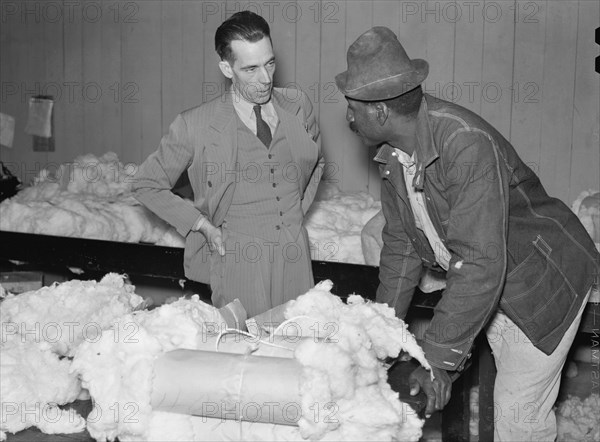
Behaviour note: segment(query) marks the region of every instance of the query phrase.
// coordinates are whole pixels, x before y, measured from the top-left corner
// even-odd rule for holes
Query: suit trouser
[[[559,392],[561,373],[569,351],[578,329],[584,308],[591,293],[590,289],[578,314],[555,350],[551,355],[547,355],[535,347],[526,337],[522,330],[501,311],[496,314],[486,331],[487,338],[494,356],[497,372],[494,388],[494,440],[503,442],[542,441],[555,441],[557,434],[556,416],[553,408]]]
[[[308,236],[306,229],[302,227],[298,236],[294,238],[288,228],[282,227],[277,241],[272,241],[248,235],[223,227],[223,240],[226,253],[222,257],[213,252],[211,256],[211,284],[213,305],[219,308],[238,298],[250,317],[257,315],[304,294],[314,286]]]

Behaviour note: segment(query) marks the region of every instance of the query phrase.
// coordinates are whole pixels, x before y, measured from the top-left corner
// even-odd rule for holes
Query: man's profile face
[[[231,43],[231,49],[234,58],[232,64],[225,60],[221,61],[219,65],[224,75],[232,80],[234,88],[240,93],[245,100],[255,104],[264,104],[270,100],[273,84],[273,77],[275,70],[275,59],[270,39],[266,37],[256,42],[250,42],[242,40],[233,40]]]
[[[359,136],[364,144],[368,146],[375,146],[382,142],[379,136],[378,130],[379,126],[376,116],[376,108],[368,103],[347,98],[348,104],[346,118],[352,131]]]

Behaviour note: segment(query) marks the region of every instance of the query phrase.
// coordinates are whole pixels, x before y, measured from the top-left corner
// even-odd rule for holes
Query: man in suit
[[[178,230],[186,239],[184,265],[187,278],[211,284],[213,305],[220,307],[237,298],[242,302],[249,316],[254,316],[305,293],[314,285],[307,231],[302,225],[304,216],[314,198],[323,166],[319,130],[311,104],[305,94],[298,90],[273,88],[275,61],[268,23],[261,17],[248,10],[235,14],[220,25],[215,34],[215,48],[221,59],[219,66],[223,74],[232,81],[232,88],[220,97],[178,115],[157,150],[147,158],[136,175],[134,190],[139,201]],[[188,174],[194,197],[193,206],[170,191],[183,172]]]
[[[497,374],[494,389],[495,417],[495,441],[555,440],[556,424],[553,406],[558,393],[561,371],[598,273],[600,258],[591,239],[578,219],[564,203],[547,195],[537,176],[519,157],[512,145],[485,120],[466,109],[423,93],[421,85],[428,73],[428,62],[409,58],[394,33],[386,27],[375,27],[359,37],[347,51],[348,70],[336,76],[336,83],[348,100],[347,118],[351,128],[368,145],[381,145],[376,157],[382,178],[381,202],[385,220],[377,302],[387,302],[401,319],[405,316],[424,266],[445,272],[447,283],[421,344],[432,369],[434,379],[421,367],[409,376],[413,394],[422,388],[428,396],[427,414],[444,407],[451,394],[450,373],[460,372],[469,356],[475,337],[485,330],[496,362]]]

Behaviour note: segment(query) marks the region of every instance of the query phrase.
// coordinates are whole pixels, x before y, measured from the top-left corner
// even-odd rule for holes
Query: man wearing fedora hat
[[[512,145],[485,120],[466,109],[423,93],[420,85],[428,75],[428,63],[423,60],[410,60],[393,31],[383,27],[375,27],[360,36],[350,47],[347,54],[348,70],[336,76],[336,83],[348,101],[347,118],[353,131],[368,145],[381,146],[376,156],[382,178],[381,202],[385,220],[377,302],[387,302],[401,319],[405,316],[424,266],[445,272],[447,284],[421,344],[433,369],[433,381],[425,369],[417,369],[410,376],[412,394],[422,388],[428,396],[427,414],[443,408],[451,394],[450,372],[460,372],[469,356],[475,337],[484,330],[496,359],[497,375],[494,389],[495,415],[495,441],[552,440],[556,437],[556,422],[552,408],[557,397],[561,371],[600,266],[600,255],[578,219],[564,203],[548,196],[535,173],[522,162]]]

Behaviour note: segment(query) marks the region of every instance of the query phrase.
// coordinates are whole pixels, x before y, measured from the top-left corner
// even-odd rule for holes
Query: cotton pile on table
[[[142,242],[174,247],[184,247],[184,239],[170,226],[139,204],[132,195],[131,187],[138,166],[131,163],[123,166],[115,153],[109,152],[99,157],[91,154],[83,155],[54,169],[43,169],[33,183],[11,198],[0,203],[0,230],[127,242]],[[305,223],[310,238],[312,259],[318,260],[378,266],[382,244],[381,233],[385,221],[381,212],[381,203],[365,192],[342,192],[332,183],[321,183],[318,196],[308,212]],[[572,204],[572,209],[578,216],[600,250],[600,192],[589,190],[581,193]],[[437,281],[432,281],[432,289],[441,287]]]
[[[71,163],[66,163],[53,170],[43,169],[35,179],[33,185],[25,188],[11,198],[0,203],[0,230],[126,242],[143,242],[167,245],[182,245],[182,237],[177,238],[167,224],[142,206],[132,197],[131,186],[137,168],[134,164],[123,165],[114,153],[109,152],[100,157],[89,154],[78,157]]]
[[[588,442],[596,441],[600,440],[600,419],[599,415],[600,407],[600,395],[597,393],[593,393],[583,400],[576,396],[572,396],[558,404],[556,411],[558,432],[557,441],[562,442],[569,442],[573,441]]]
[[[330,293],[332,282],[325,281],[286,306],[283,322],[268,335],[255,335],[229,328],[218,310],[194,297],[175,301],[150,310],[139,310],[141,300],[120,275],[109,274],[101,282],[73,281],[8,298],[0,304],[3,334],[2,357],[2,433],[19,431],[35,423],[21,421],[22,410],[10,409],[11,403],[21,403],[31,409],[41,400],[41,407],[54,407],[53,413],[65,413],[51,428],[37,424],[45,432],[79,432],[84,426],[96,440],[262,440],[419,440],[423,423],[387,384],[387,372],[382,361],[406,351],[428,368],[422,351],[402,321],[394,317],[394,311],[385,305],[368,302],[358,295],[351,296],[346,304]],[[222,400],[239,401],[238,386],[243,384],[244,360],[262,356],[277,364],[296,364],[298,368],[296,387],[300,396],[291,399],[300,413],[295,423],[283,425],[240,416],[238,420],[165,411],[153,396],[159,374],[154,364],[183,351],[195,352],[194,372],[208,368],[200,363],[203,353],[219,358],[237,354],[242,374],[228,381],[229,385],[213,385],[214,379],[204,379],[204,387],[221,394],[229,386],[233,396],[224,395]],[[87,390],[95,405],[86,424],[80,416],[75,418],[55,406],[71,402]],[[25,332],[36,324],[49,331],[51,324],[68,324],[73,331],[66,340],[46,333],[39,342]],[[249,387],[246,400],[268,400],[277,375],[277,370],[265,378],[258,392]],[[189,363],[175,364],[170,377],[176,380]],[[17,387],[22,381],[28,384],[27,392]],[[29,328],[17,329],[15,323]]]
[[[582,223],[598,247],[600,247],[600,191],[595,191],[591,190],[581,192],[580,194],[573,203],[571,207],[574,213],[577,214]]]
[[[364,251],[361,241],[361,235],[366,223],[381,210],[381,203],[365,192],[342,192],[334,185],[322,183],[318,198],[313,202],[305,219],[305,226],[309,235],[312,259],[316,260],[360,264],[369,264],[365,258]]]
[[[46,433],[70,433],[82,431],[86,424],[81,416],[57,407],[71,402],[78,398],[82,392],[79,377],[71,371],[71,358],[82,341],[98,339],[104,329],[111,327],[113,321],[142,304],[142,298],[134,293],[134,287],[126,282],[122,276],[108,273],[100,282],[75,280],[15,296],[7,294],[0,304],[0,378],[1,402],[0,441],[6,437],[5,432],[16,432],[35,425]]]
[[[42,170],[32,184],[13,197],[0,203],[0,230],[126,242],[141,242],[174,247],[184,247],[184,239],[174,229],[137,202],[130,191],[138,166],[134,164],[122,164],[115,153],[109,152],[99,157],[88,153],[56,168]],[[312,260],[365,264],[361,243],[361,232],[365,224],[380,210],[381,203],[365,192],[341,192],[335,185],[322,183],[318,198],[308,212],[305,224],[309,234]]]

